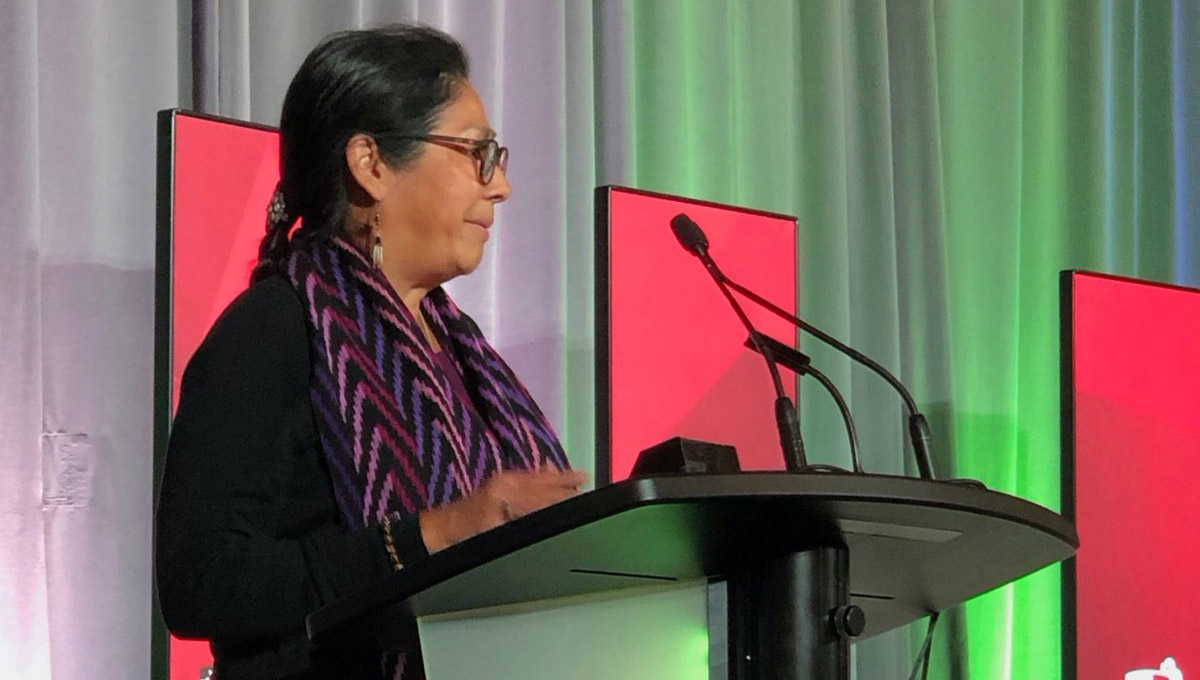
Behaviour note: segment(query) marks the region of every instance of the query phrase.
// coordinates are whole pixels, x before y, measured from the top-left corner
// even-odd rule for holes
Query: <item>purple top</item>
[[[474,411],[476,410],[472,399],[464,384],[462,377],[453,360],[449,355],[443,344],[443,350],[431,353],[440,370],[446,375],[450,382],[452,389],[458,397]]]
[[[440,347],[439,351],[433,351],[428,342],[425,343],[438,367],[447,377],[451,384],[451,388],[456,395],[460,399],[478,416],[479,414],[470,395],[463,381],[462,376],[453,359],[446,349],[450,342],[436,327],[430,326],[429,331],[434,334]],[[402,314],[410,321],[417,323],[407,305],[398,305]]]

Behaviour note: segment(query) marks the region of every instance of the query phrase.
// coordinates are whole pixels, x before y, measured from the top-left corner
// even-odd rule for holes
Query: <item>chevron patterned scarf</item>
[[[441,287],[431,290],[421,303],[423,312],[457,367],[474,405],[464,403],[436,362],[417,323],[380,271],[352,244],[339,238],[297,247],[288,261],[286,272],[308,310],[313,364],[311,395],[317,428],[342,514],[353,527],[377,523],[390,511],[410,513],[445,504],[471,492],[500,469],[535,469],[542,466],[569,467],[561,445],[529,393],[468,316],[460,311]]]
[[[423,509],[443,505],[472,492],[497,470],[525,470],[548,466],[567,469],[567,460],[554,432],[526,389],[468,316],[460,311],[441,287],[429,291],[420,306],[460,374],[473,403],[465,404],[434,358],[417,323],[384,276],[352,244],[338,238],[295,247],[285,270],[306,309],[312,348],[312,380],[310,394],[317,428],[341,513],[352,527],[379,523],[388,512],[415,513]],[[408,651],[384,653],[380,660],[381,677],[399,680],[424,678],[416,640]]]

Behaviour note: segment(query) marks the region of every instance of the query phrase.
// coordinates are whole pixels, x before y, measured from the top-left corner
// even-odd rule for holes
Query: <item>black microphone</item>
[[[674,234],[679,242],[685,249],[703,260],[707,257],[708,241],[705,234],[698,225],[685,214],[680,213],[671,220],[671,226]]]
[[[759,333],[759,341],[770,350],[775,361],[799,375],[810,375],[821,384],[834,400],[846,428],[853,472],[864,473],[861,463],[857,434],[852,415],[843,396],[830,379],[822,372],[811,365],[811,358],[792,347],[781,342],[770,336]],[[757,345],[753,338],[749,338],[743,345],[757,352]],[[832,471],[844,471],[832,466],[819,466]]]
[[[869,357],[841,342],[795,315],[781,308],[725,276],[715,266],[710,268],[710,273],[721,278],[722,289],[731,288],[777,316],[790,322],[876,373],[897,391],[904,401],[908,414],[908,430],[913,444],[915,460],[921,477],[925,479],[935,479],[932,461],[932,435],[926,418],[919,410],[910,392],[889,371]],[[707,239],[700,227],[683,214],[672,219],[672,226],[682,245],[689,250],[702,247],[704,254],[702,260],[707,257]],[[684,217],[688,224],[675,229],[675,222]]]
[[[689,217],[682,213],[671,219],[672,230],[683,247],[700,259],[755,342],[755,348],[764,358],[768,366],[776,394],[775,407],[776,422],[785,463],[789,471],[797,472],[806,468],[807,464],[794,404],[785,392],[778,368],[769,348],[760,339],[760,335],[749,320],[744,311],[725,284],[726,279],[707,252],[708,242],[702,231]]]

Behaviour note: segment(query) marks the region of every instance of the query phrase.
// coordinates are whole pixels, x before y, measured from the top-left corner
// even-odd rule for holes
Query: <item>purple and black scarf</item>
[[[297,247],[287,262],[286,272],[306,308],[312,345],[312,401],[317,428],[341,513],[352,527],[379,523],[388,512],[412,513],[445,504],[472,492],[497,470],[528,470],[548,466],[565,469],[569,466],[557,437],[529,393],[468,316],[460,311],[441,287],[431,290],[421,303],[423,312],[457,367],[474,404],[465,404],[435,360],[416,322],[381,272],[353,245],[339,238]]]

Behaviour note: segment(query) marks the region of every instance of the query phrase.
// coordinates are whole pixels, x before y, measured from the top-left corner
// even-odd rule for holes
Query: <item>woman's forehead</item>
[[[442,112],[441,123],[443,127],[452,128],[457,132],[473,132],[485,138],[495,136],[495,132],[490,125],[482,101],[470,83],[466,81]]]

